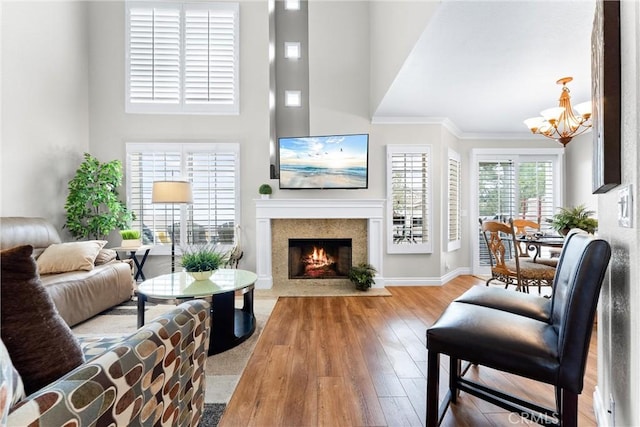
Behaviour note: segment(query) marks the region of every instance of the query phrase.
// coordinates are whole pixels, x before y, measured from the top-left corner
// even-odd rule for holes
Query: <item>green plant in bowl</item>
[[[586,208],[585,205],[580,205],[575,207],[563,207],[559,208],[559,212],[552,216],[552,218],[547,220],[551,225],[551,227],[559,233],[565,235],[570,230],[574,228],[582,229],[592,234],[595,232],[598,226],[598,220],[592,217],[595,213],[594,211]]]
[[[348,273],[348,277],[352,283],[354,283],[357,290],[365,291],[369,289],[375,282],[373,278],[377,271],[374,267],[367,263],[359,263],[358,265],[352,266]]]
[[[182,250],[181,264],[187,273],[209,272],[209,276],[216,270],[226,265],[229,260],[228,252],[221,250],[219,246],[212,244],[208,244],[204,245],[193,245],[185,247]],[[193,275],[197,280],[201,280],[198,275]]]
[[[258,190],[259,194],[264,195],[268,195],[272,194],[272,187],[268,184],[261,184]]]

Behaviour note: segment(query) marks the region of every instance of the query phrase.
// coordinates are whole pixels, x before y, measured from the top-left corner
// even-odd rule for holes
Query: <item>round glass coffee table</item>
[[[147,301],[162,304],[179,304],[187,300],[196,299],[203,299],[211,303],[211,323],[209,355],[219,353],[235,346],[244,341],[254,333],[256,325],[253,304],[253,293],[257,275],[250,271],[235,269],[219,269],[207,280],[197,281],[185,272],[181,272],[163,275],[144,281],[138,285],[138,328],[144,325],[145,304]],[[235,294],[243,294],[243,308],[235,308]]]

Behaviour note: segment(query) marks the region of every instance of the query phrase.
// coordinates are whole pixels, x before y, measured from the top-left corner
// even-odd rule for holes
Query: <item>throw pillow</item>
[[[116,259],[116,254],[115,250],[111,249],[106,249],[102,248],[99,252],[94,262],[96,266],[108,263]]]
[[[72,242],[49,245],[37,259],[37,263],[40,274],[60,273],[81,270],[92,270],[97,256],[99,252],[105,245],[108,241],[95,240],[91,241]]]
[[[0,334],[14,365],[22,377],[26,393],[31,394],[64,375],[84,362],[80,346],[69,327],[59,315],[50,296],[41,283],[37,271],[36,263],[32,256],[33,246],[27,245],[0,251],[0,322],[2,326]]]

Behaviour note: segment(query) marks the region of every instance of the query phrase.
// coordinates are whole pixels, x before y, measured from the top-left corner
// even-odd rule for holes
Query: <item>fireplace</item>
[[[294,238],[288,240],[289,268],[289,279],[331,279],[347,277],[348,272],[351,267],[352,261],[352,239],[331,239],[327,238],[315,239],[300,239]]]
[[[383,275],[383,222],[384,200],[372,199],[256,199],[256,272],[258,276],[256,289],[268,289],[273,287],[274,282],[281,286],[297,282],[312,284],[321,284],[334,285],[341,282],[346,286],[350,286],[349,278],[341,277],[332,280],[323,280],[311,281],[304,279],[289,279],[288,239],[311,239],[320,237],[324,239],[352,239],[351,264],[366,262],[377,268],[374,287],[384,287],[385,283]]]

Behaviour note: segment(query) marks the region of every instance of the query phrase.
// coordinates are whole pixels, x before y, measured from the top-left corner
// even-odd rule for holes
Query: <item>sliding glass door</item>
[[[487,274],[489,263],[488,252],[479,232],[479,219],[494,219],[507,222],[509,218],[523,218],[538,223],[543,233],[551,231],[546,219],[551,217],[558,206],[561,206],[563,183],[562,152],[557,150],[518,150],[510,154],[493,150],[472,150],[473,167],[476,173],[471,175],[476,178],[472,184],[472,230],[478,230],[473,236],[474,274]]]

